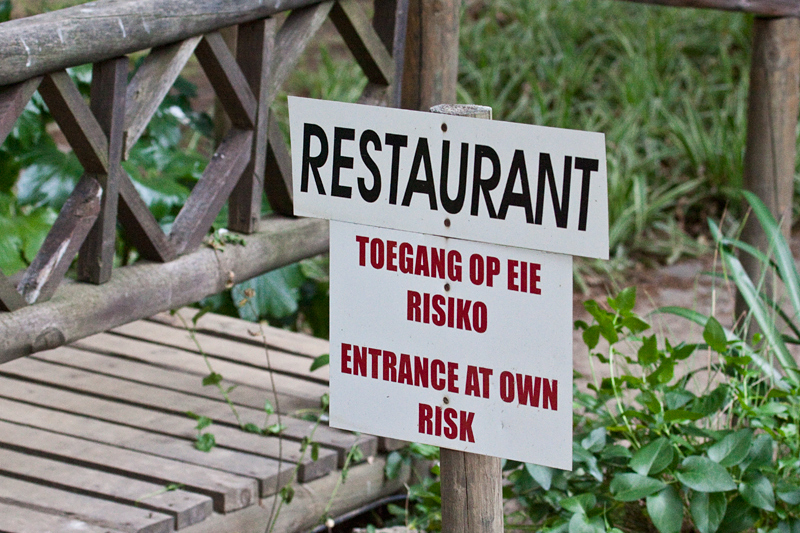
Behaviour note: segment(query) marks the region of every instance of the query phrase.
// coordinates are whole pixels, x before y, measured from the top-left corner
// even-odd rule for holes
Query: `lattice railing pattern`
[[[88,105],[63,67],[0,88],[0,144],[5,139],[34,93],[38,91],[83,167],[84,174],[60,212],[41,249],[16,286],[0,272],[0,310],[11,311],[51,298],[77,254],[78,280],[98,284],[106,283],[112,274],[117,222],[122,226],[129,241],[144,259],[166,263],[199,247],[225,202],[229,202],[229,229],[248,234],[257,231],[262,210],[262,190],[276,214],[292,215],[291,157],[271,108],[279,89],[296,66],[304,50],[328,17],[333,23],[368,79],[363,102],[388,104],[396,70],[402,67],[405,2],[375,0],[373,21],[366,16],[363,1],[343,0],[314,3],[293,9],[279,26],[276,17],[261,18],[238,24],[236,54],[232,53],[218,30],[153,47],[128,83],[129,60],[125,55],[95,61]],[[121,166],[192,55],[196,57],[232,125],[175,220],[169,234],[165,234]],[[93,9],[102,11],[104,2],[96,2]]]

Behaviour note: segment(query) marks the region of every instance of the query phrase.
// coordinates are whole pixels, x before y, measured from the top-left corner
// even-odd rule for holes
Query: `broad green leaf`
[[[632,311],[635,305],[636,299],[636,294],[637,290],[635,286],[624,288],[615,298],[609,297],[607,301],[610,307],[622,314]]]
[[[241,318],[255,322],[263,318],[272,318],[279,319],[291,316],[299,309],[300,287],[304,284],[306,279],[302,274],[298,264],[292,264],[256,277],[235,286],[232,290],[233,301],[244,304],[238,307],[238,312]],[[244,292],[249,288],[255,291],[254,297],[247,298]]]
[[[605,427],[600,427],[590,432],[590,434],[581,441],[581,446],[590,451],[596,453],[602,450],[606,443],[606,431]]]
[[[204,416],[198,416],[197,419],[196,430],[201,431],[206,428],[210,426],[212,424],[212,420],[208,417]]]
[[[658,352],[656,339],[655,335],[652,335],[643,339],[642,344],[637,353],[638,360],[641,365],[649,365],[655,363],[658,359]]]
[[[675,362],[670,359],[664,359],[654,372],[647,376],[647,381],[652,385],[665,384],[670,382],[674,376],[674,372]]]
[[[665,469],[673,461],[674,451],[667,438],[662,437],[648,444],[635,453],[629,463],[630,468],[640,475],[645,476],[658,473]]]
[[[617,501],[634,501],[639,500],[661,490],[666,486],[665,483],[659,480],[638,474],[629,473],[616,474],[610,484],[610,490],[612,494]]]
[[[737,533],[751,528],[759,516],[757,510],[744,501],[739,495],[728,504],[725,515],[718,529],[718,533]]]
[[[202,381],[202,385],[205,386],[214,385],[218,385],[222,381],[223,377],[219,374],[215,372],[211,372],[211,373],[205,376]]]
[[[685,389],[678,389],[676,390],[667,392],[665,395],[665,402],[668,410],[673,410],[678,409],[684,406],[689,402],[695,399],[697,397],[692,393]]]
[[[579,512],[572,515],[569,524],[568,533],[604,533],[605,531],[602,520],[598,520],[599,516],[593,519],[589,519],[584,513]]]
[[[739,485],[739,492],[745,501],[754,507],[768,511],[775,511],[775,498],[772,485],[768,479],[761,473],[754,474],[747,474]]]
[[[719,353],[724,354],[727,350],[727,342],[725,333],[723,328],[716,318],[710,316],[707,321],[702,336],[711,349]]]
[[[206,433],[199,435],[194,444],[195,448],[200,451],[208,452],[215,447],[216,443],[214,435],[210,433]]]
[[[403,464],[403,458],[401,454],[396,451],[392,451],[389,455],[386,460],[385,468],[385,472],[386,478],[391,480],[396,479],[399,474],[401,468]]]
[[[563,508],[574,513],[587,513],[597,504],[596,496],[591,493],[585,493],[560,500],[559,505]]]
[[[732,478],[725,468],[717,463],[705,457],[697,456],[689,456],[684,459],[681,464],[681,468],[676,472],[676,477],[685,485],[693,490],[701,492],[720,492],[734,490],[737,488]]]
[[[650,325],[641,319],[634,316],[624,318],[621,325],[630,330],[632,334],[636,335],[650,328]]]
[[[310,367],[310,371],[314,371],[329,364],[329,354],[322,354],[314,359]]]
[[[267,415],[270,415],[275,413],[275,409],[272,403],[269,399],[266,399],[264,405],[264,410]]]
[[[525,468],[533,479],[546,491],[550,490],[553,477],[553,470],[549,467],[527,463],[526,462]]]
[[[10,0],[2,0],[0,3],[0,22],[7,22],[10,18],[12,5]]]
[[[760,434],[752,440],[747,456],[740,464],[740,468],[744,471],[752,467],[757,468],[771,464],[773,459],[774,441],[768,434]]]
[[[706,416],[717,413],[726,402],[728,395],[728,389],[726,385],[720,385],[710,393],[696,399],[691,405],[691,410]]]
[[[690,508],[693,521],[700,533],[715,533],[721,524],[727,508],[727,499],[723,493],[714,493],[698,492],[694,491],[692,495],[690,503]]]
[[[251,433],[258,434],[262,434],[262,432],[261,428],[257,425],[251,422],[252,423],[246,423],[243,427],[244,431]]]
[[[796,506],[800,505],[800,486],[791,484],[785,481],[778,482],[776,489],[776,495],[778,498],[792,506]]]
[[[741,429],[726,436],[708,449],[707,454],[710,459],[726,467],[736,465],[745,459],[749,451],[753,435],[752,429]]]
[[[599,341],[600,333],[600,329],[598,325],[594,325],[583,331],[582,336],[584,342],[587,346],[589,350],[593,350],[597,345]]]
[[[603,480],[603,473],[599,470],[596,457],[590,452],[581,447],[578,443],[573,442],[572,448],[573,450],[573,462],[577,463],[581,463],[585,465],[590,475],[600,482]]]
[[[646,507],[652,521],[660,533],[679,533],[683,520],[683,503],[677,490],[673,486],[669,485],[658,493],[648,496],[646,500]]]
[[[667,422],[673,422],[692,421],[700,419],[704,417],[704,415],[696,412],[683,409],[675,409],[671,410],[664,411],[664,420]]]

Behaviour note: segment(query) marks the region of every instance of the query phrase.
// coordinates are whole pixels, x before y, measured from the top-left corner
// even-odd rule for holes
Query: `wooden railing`
[[[375,0],[371,22],[358,1],[283,0],[119,0],[101,1],[0,24],[0,144],[5,139],[34,93],[38,90],[85,171],[57,218],[36,257],[16,284],[0,273],[0,323],[0,362],[52,347],[171,308],[191,303],[255,275],[327,250],[327,225],[322,221],[287,219],[292,213],[291,158],[270,107],[310,40],[329,17],[369,80],[362,101],[385,104],[399,102],[399,91],[392,92],[393,79],[402,72],[406,14],[404,0]],[[232,125],[176,218],[169,234],[165,234],[121,166],[192,54],[197,58]],[[200,245],[226,201],[229,207],[229,229],[245,234],[245,246],[227,247],[223,253]],[[112,271],[117,223],[145,261]],[[65,68],[90,63],[94,64],[88,106]],[[218,30],[237,24],[238,43],[234,55]],[[150,50],[128,83],[129,53]],[[78,283],[61,283],[76,254]],[[262,191],[278,216],[262,220]],[[279,26],[273,15],[290,10]]]

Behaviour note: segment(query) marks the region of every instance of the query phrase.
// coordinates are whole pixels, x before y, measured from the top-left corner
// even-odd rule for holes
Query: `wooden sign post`
[[[492,117],[489,107],[438,105],[429,113],[289,97],[295,215],[330,218],[330,426],[440,446],[444,533],[496,533],[503,530],[500,457],[564,469],[572,467],[572,255],[608,257],[608,213],[604,138],[602,134],[484,120]]]
[[[502,532],[504,528],[504,519],[502,497],[502,475],[500,458],[443,448],[440,448],[440,478],[442,505],[442,533],[493,533]],[[431,112],[447,115],[464,116],[492,120],[492,108],[487,106],[440,104],[431,108]]]

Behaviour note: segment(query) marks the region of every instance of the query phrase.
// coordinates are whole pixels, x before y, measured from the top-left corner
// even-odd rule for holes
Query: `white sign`
[[[289,97],[295,214],[450,237],[597,258],[609,258],[608,215],[604,134],[377,107]]]
[[[565,469],[572,468],[572,257],[568,256],[332,221],[330,262],[331,350],[330,356],[331,426]]]

